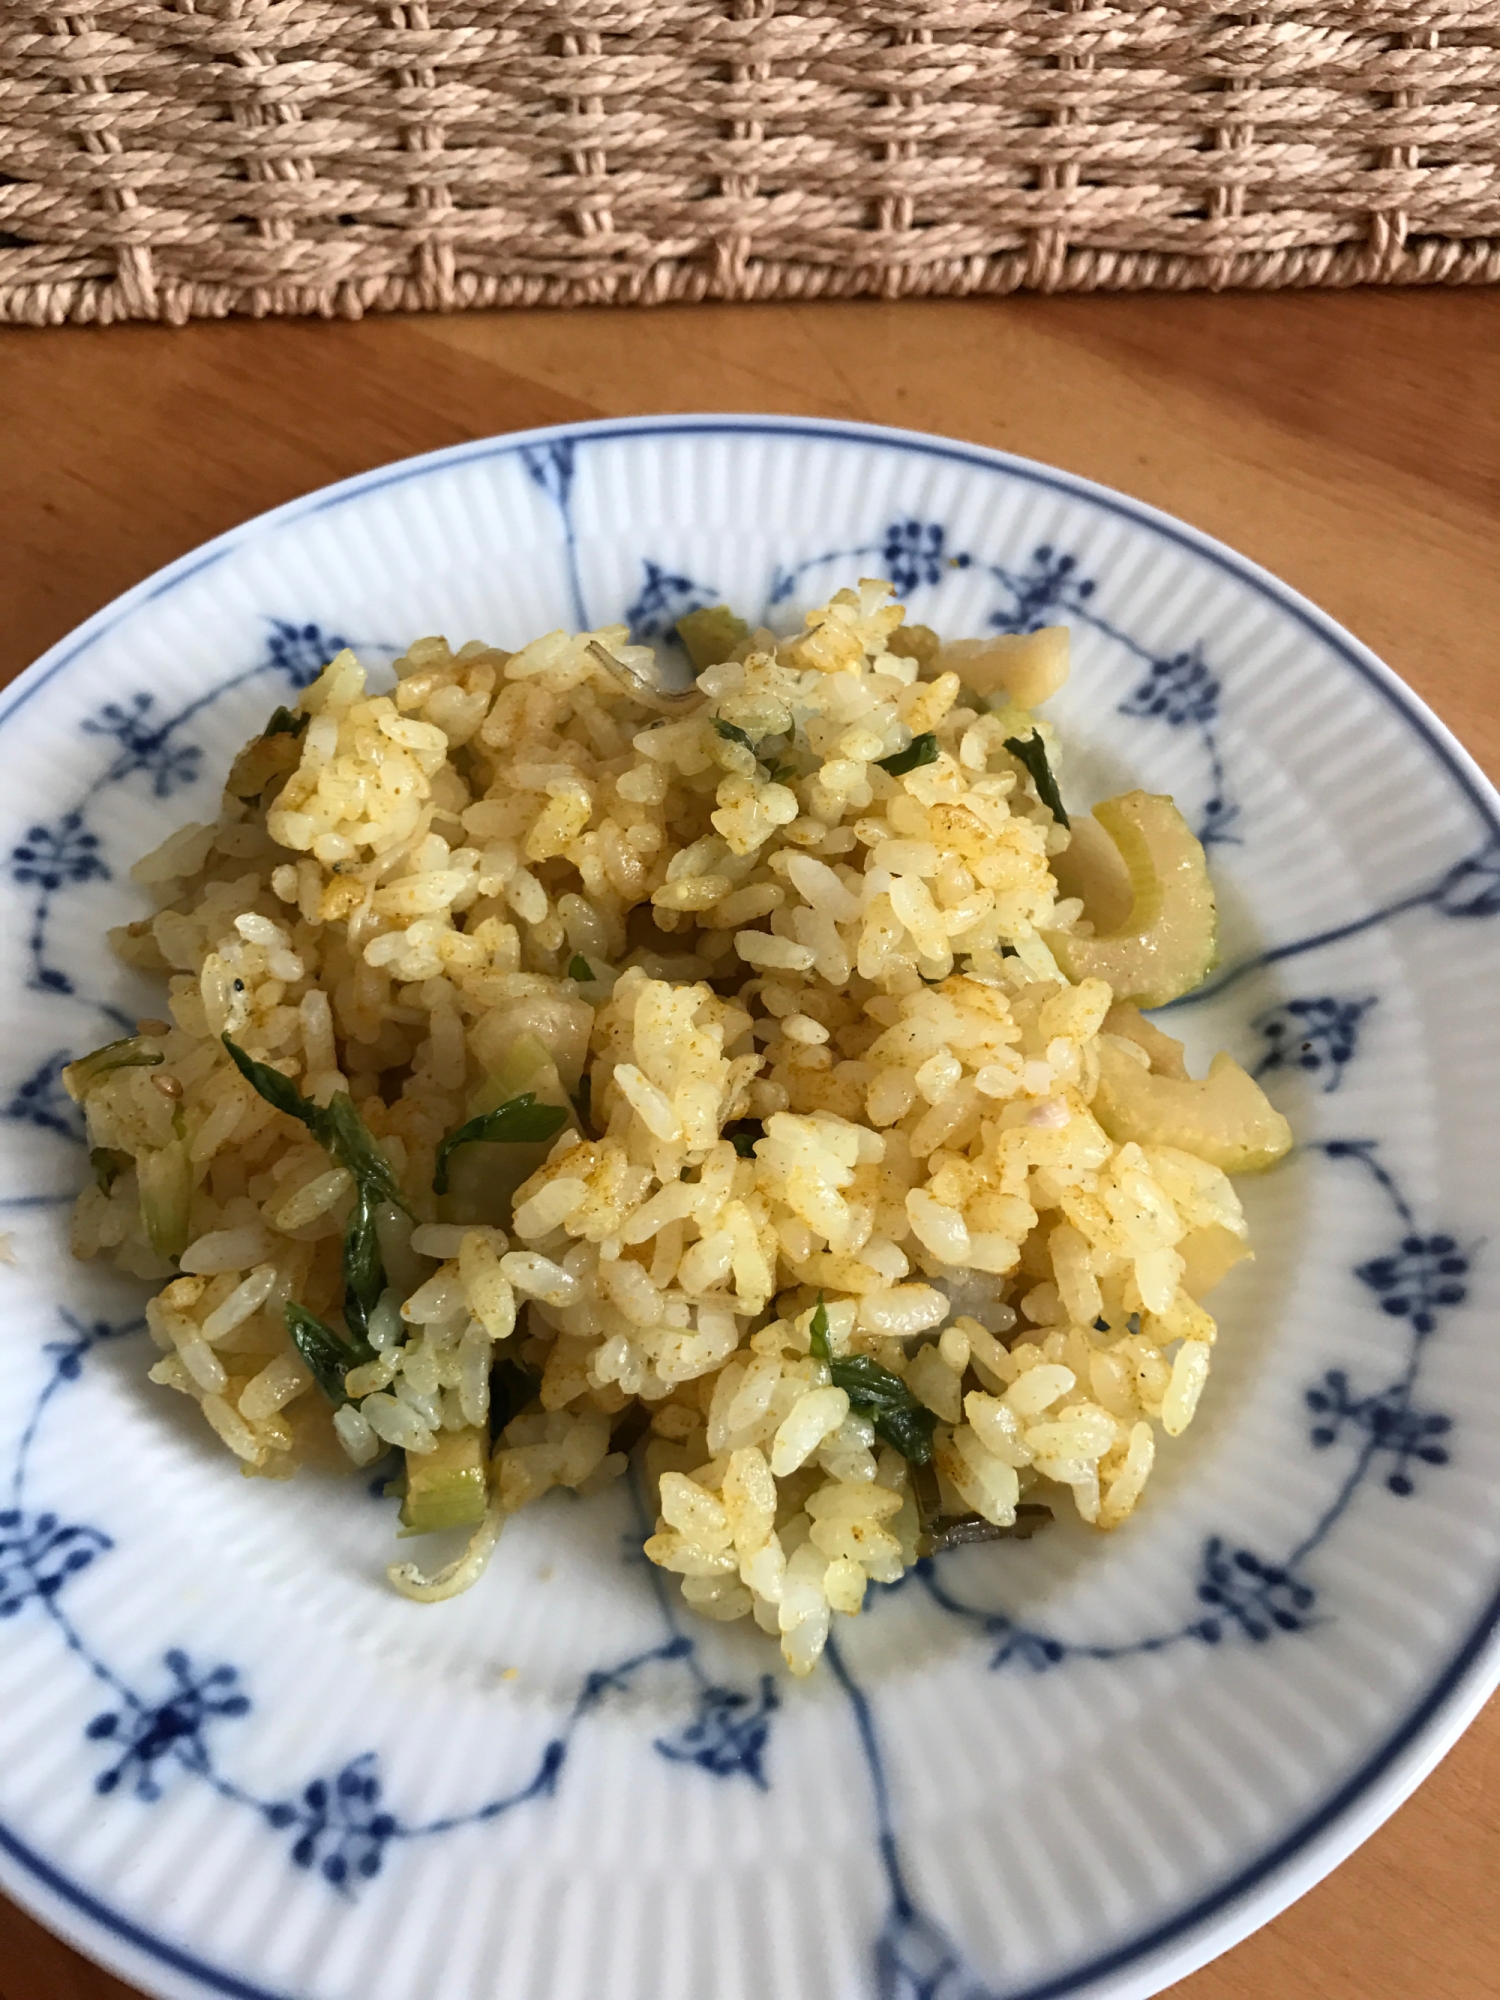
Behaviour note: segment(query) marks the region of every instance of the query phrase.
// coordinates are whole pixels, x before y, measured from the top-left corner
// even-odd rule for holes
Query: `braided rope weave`
[[[1139,0],[284,0],[0,0],[0,319],[37,323],[532,304],[1089,289],[1479,282],[1500,278],[1500,0],[1272,0],[1248,9]]]

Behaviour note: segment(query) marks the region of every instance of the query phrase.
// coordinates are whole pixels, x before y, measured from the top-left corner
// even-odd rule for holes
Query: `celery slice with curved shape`
[[[1145,1007],[1161,1006],[1198,986],[1212,968],[1216,956],[1217,910],[1202,847],[1169,797],[1137,791],[1098,803],[1092,815],[1118,848],[1130,875],[1134,898],[1129,916],[1117,929],[1088,938],[1048,930],[1042,934],[1059,966],[1074,983],[1093,976],[1112,986],[1116,999]]]
[[[406,1490],[400,1515],[404,1535],[417,1535],[476,1524],[483,1518],[488,1503],[486,1438],[476,1427],[453,1432],[439,1432],[431,1452],[406,1454]]]
[[[1191,1153],[1230,1174],[1266,1169],[1288,1153],[1293,1135],[1285,1118],[1273,1108],[1260,1086],[1225,1052],[1217,1054],[1205,1079],[1167,1077],[1151,1072],[1127,1051],[1102,1038],[1099,1047],[1099,1083],[1091,1108],[1102,1128],[1116,1142],[1176,1148]]]

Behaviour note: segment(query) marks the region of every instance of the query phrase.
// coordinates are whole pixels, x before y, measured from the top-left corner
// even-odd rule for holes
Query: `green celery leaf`
[[[750,750],[753,754],[756,746],[754,741],[743,729],[716,716],[712,720],[715,731],[722,739],[736,743]]]
[[[347,1092],[335,1093],[322,1113],[323,1131],[315,1124],[311,1129],[333,1158],[353,1175],[360,1190],[368,1199],[401,1207],[405,1206],[394,1172],[389,1162],[355,1109]]]
[[[832,1360],[829,1336],[830,1325],[823,1295],[821,1292],[809,1326],[810,1352],[813,1358],[826,1364]]]
[[[338,1408],[349,1400],[344,1384],[344,1377],[351,1368],[374,1359],[374,1351],[367,1342],[349,1343],[342,1339],[333,1328],[296,1302],[288,1302],[283,1309],[290,1337],[324,1395]]]
[[[1028,738],[1006,738],[1003,746],[1023,763],[1031,776],[1039,798],[1059,824],[1066,828],[1070,828],[1070,820],[1063,806],[1055,779],[1051,770],[1044,742],[1039,732],[1035,732]]]
[[[262,1098],[281,1112],[302,1122],[338,1165],[350,1172],[360,1190],[371,1202],[406,1207],[394,1171],[345,1092],[336,1093],[325,1108],[304,1096],[293,1082],[270,1065],[251,1058],[226,1035],[220,1037],[237,1068]]]
[[[385,1274],[376,1224],[376,1205],[362,1185],[358,1190],[354,1210],[345,1232],[343,1259],[345,1287],[344,1316],[352,1335],[358,1339],[367,1339],[369,1317],[385,1288]]]
[[[915,736],[906,749],[887,758],[878,760],[879,766],[893,776],[899,776],[935,762],[939,755],[936,735],[930,731]]]
[[[433,1182],[434,1192],[441,1196],[448,1192],[448,1167],[452,1152],[469,1143],[540,1143],[554,1136],[568,1120],[568,1113],[563,1107],[537,1103],[534,1093],[527,1092],[509,1100],[494,1110],[467,1121],[442,1141],[437,1153]]]
[[[262,1098],[279,1111],[302,1122],[323,1142],[316,1124],[323,1116],[321,1109],[303,1096],[294,1083],[270,1065],[253,1059],[226,1034],[220,1038],[236,1067]]]
[[[830,1371],[833,1385],[845,1389],[853,1411],[870,1417],[877,1434],[913,1463],[924,1464],[931,1458],[936,1419],[899,1377],[866,1354],[833,1360]]]

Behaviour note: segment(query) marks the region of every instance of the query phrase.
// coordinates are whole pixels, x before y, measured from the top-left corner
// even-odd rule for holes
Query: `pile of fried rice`
[[[430,637],[412,646],[383,695],[346,650],[238,756],[215,823],[182,827],[134,870],[158,911],[112,935],[129,965],[166,980],[168,1015],[66,1072],[87,1113],[95,1177],[77,1202],[74,1250],[165,1284],[148,1305],[156,1382],[190,1399],[248,1475],[284,1479],[302,1462],[390,1463],[409,1531],[458,1530],[460,1551],[435,1568],[394,1564],[395,1587],[425,1601],[453,1595],[478,1577],[509,1515],[559,1485],[589,1494],[637,1466],[658,1521],[644,1549],[712,1619],[754,1618],[804,1674],[843,1614],[933,1548],[1027,1531],[1061,1508],[1113,1530],[1139,1505],[1162,1439],[1184,1431],[1206,1385],[1216,1328],[1199,1297],[1245,1250],[1241,1206],[1212,1148],[1112,1136],[1092,1110],[1103,1062],[1182,1079],[1180,1051],[1097,976],[1065,977],[1058,953],[1093,927],[1054,871],[1072,841],[1056,737],[1031,711],[1066,674],[1066,634],[944,644],[867,581],[780,639],[714,611],[683,622],[698,674],[691,682],[617,627],[542,636],[515,653]]]

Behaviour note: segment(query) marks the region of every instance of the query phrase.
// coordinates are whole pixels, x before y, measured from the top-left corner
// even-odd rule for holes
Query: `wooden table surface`
[[[1087,475],[1154,503],[1223,538],[1305,592],[1384,655],[1500,778],[1500,301],[1492,292],[1348,294],[824,304],[367,321],[0,331],[0,462],[9,496],[0,548],[0,681],[117,593],[208,537],[301,492],[397,457],[481,435],[573,418],[683,410],[802,412],[899,424],[1004,447]],[[1500,1994],[1500,1704],[1494,1703],[1424,1787],[1344,1867],[1261,1932],[1174,1989],[1176,2000],[1495,2000]],[[0,1903],[0,1997],[9,2000],[116,2000],[128,1990]]]

